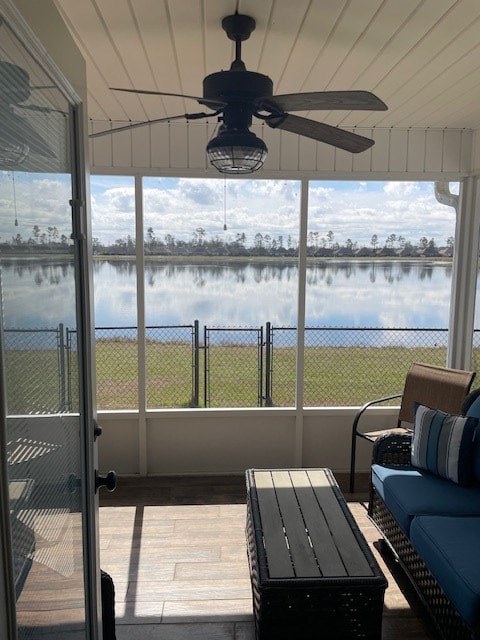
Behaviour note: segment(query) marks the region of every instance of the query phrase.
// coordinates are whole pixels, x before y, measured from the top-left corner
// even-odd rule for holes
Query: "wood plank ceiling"
[[[321,112],[302,114],[328,123],[347,127],[454,128],[477,129],[480,125],[480,0],[294,0],[117,0],[54,0],[87,62],[88,110],[90,120],[123,122],[148,120],[198,110],[196,101],[170,97],[140,96],[111,91],[112,86],[157,90],[198,96],[202,94],[202,78],[211,72],[229,68],[235,48],[221,28],[221,18],[237,10],[255,17],[258,26],[243,47],[243,58],[249,70],[261,72],[273,78],[275,94],[321,90],[363,89],[372,91],[388,104],[388,112]]]

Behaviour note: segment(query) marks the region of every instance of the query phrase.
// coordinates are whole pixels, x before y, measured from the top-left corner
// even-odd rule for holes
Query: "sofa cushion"
[[[413,546],[462,618],[472,627],[478,626],[480,619],[480,555],[477,551],[480,538],[480,517],[454,517],[420,516],[413,519],[411,527],[410,538]]]
[[[372,483],[403,531],[408,535],[412,518],[417,515],[474,516],[480,516],[480,485],[462,486],[424,470],[409,468],[397,468],[374,464],[372,468]]]
[[[480,422],[480,389],[476,389],[469,393],[465,400],[462,410],[462,416],[478,418]],[[480,483],[480,426],[478,426],[473,449],[473,472],[476,481]]]
[[[418,405],[415,412],[414,434],[412,439],[411,458],[412,466],[424,469],[462,485],[470,484],[474,481],[473,470],[473,445],[478,419],[471,417],[454,416],[422,405]]]

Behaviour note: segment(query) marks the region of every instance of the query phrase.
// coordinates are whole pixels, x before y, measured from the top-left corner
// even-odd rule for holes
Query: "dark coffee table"
[[[380,639],[384,594],[387,582],[349,510],[331,471],[327,469],[251,469],[246,472],[247,494],[247,539],[257,640],[310,640],[323,638],[331,640],[346,640],[350,638]]]

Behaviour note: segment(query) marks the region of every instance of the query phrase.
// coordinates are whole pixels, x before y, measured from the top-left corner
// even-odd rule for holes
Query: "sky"
[[[234,240],[238,234],[246,233],[248,244],[253,244],[255,234],[269,235],[273,238],[283,237],[285,247],[289,234],[295,241],[298,237],[300,201],[300,185],[299,181],[247,179],[229,179],[151,178],[144,178],[144,229],[152,228],[157,239],[163,239],[168,234],[183,240],[191,240],[198,228],[204,229],[206,240],[217,237],[227,242]],[[421,237],[434,238],[437,246],[445,246],[447,238],[454,235],[454,210],[437,202],[432,182],[311,181],[309,193],[309,216],[308,231],[318,233],[319,240],[332,230],[335,241],[342,245],[348,240],[370,247],[372,235],[376,234],[381,247],[389,235],[394,234],[416,244]],[[33,225],[38,224],[45,233],[49,226],[57,227],[59,234],[70,235],[70,231],[63,221],[69,221],[69,201],[71,197],[69,177],[56,174],[47,175],[0,171],[0,241],[8,241],[19,233],[25,240],[33,235]],[[106,244],[135,235],[134,205],[134,179],[129,176],[91,176],[91,185],[93,237]]]

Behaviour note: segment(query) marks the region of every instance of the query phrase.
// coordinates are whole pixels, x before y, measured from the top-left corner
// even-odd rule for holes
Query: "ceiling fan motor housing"
[[[273,83],[269,77],[255,72],[245,71],[222,71],[208,75],[203,82],[203,90],[204,98],[210,101],[219,99],[227,104],[223,109],[223,121],[228,129],[246,129],[252,124],[252,116],[258,109],[258,98],[273,97]]]
[[[209,74],[203,81],[203,98],[210,100],[220,99],[225,102],[234,101],[256,101],[259,97],[273,97],[273,81],[267,76],[256,72],[248,71],[222,71]]]

